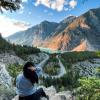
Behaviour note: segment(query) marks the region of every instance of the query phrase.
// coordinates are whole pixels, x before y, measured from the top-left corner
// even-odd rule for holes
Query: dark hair
[[[30,71],[32,70],[28,69],[29,67],[34,66],[34,63],[30,62],[28,62],[24,65],[23,69],[23,73],[26,78],[30,80],[32,84],[37,83],[38,83],[38,76],[36,72],[34,71]]]

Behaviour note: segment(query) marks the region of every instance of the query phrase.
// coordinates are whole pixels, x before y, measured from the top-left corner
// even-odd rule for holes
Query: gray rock
[[[3,53],[1,54],[0,55],[0,62],[4,63],[5,64],[12,64],[16,63],[19,64],[23,64],[24,62],[24,60],[23,60],[17,56],[13,54],[9,53]]]
[[[70,91],[65,91],[57,93],[54,87],[53,86],[46,88],[42,86],[42,87],[46,93],[49,97],[49,100],[75,100],[75,99],[72,95]],[[18,96],[19,95],[15,96],[16,97],[11,100],[18,100]],[[41,98],[41,100],[46,100],[46,98]]]

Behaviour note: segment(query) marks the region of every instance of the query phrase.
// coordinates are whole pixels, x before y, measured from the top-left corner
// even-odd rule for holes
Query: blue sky
[[[21,9],[16,12],[12,12],[12,13],[4,11],[4,12],[2,15],[0,12],[0,22],[2,22],[0,26],[0,32],[2,32],[4,37],[8,36],[14,33],[15,32],[26,29],[31,26],[38,24],[43,21],[46,20],[56,22],[58,22],[71,15],[78,16],[79,16],[84,13],[90,9],[96,8],[100,7],[100,0],[84,0],[87,2],[82,3],[82,0],[22,0],[21,7]],[[7,21],[8,23],[9,24],[11,25],[8,25],[7,26],[12,26],[7,28],[9,29],[5,29],[7,22],[6,24]],[[4,24],[4,28],[3,30],[3,26]],[[12,30],[13,27],[13,32]],[[6,21],[4,22],[2,21]],[[15,24],[16,23],[18,24]],[[16,26],[13,26],[14,25]]]

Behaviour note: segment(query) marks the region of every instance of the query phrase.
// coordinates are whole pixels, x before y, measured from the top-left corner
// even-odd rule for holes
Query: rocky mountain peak
[[[40,23],[41,24],[59,24],[55,22],[50,22],[50,21],[45,20]]]
[[[69,16],[62,21],[59,23],[70,23],[78,17],[75,16]]]
[[[87,48],[93,48],[92,50],[98,50],[100,49],[100,15],[100,6],[99,8],[93,9],[92,9],[78,17],[73,16],[69,16],[59,23],[52,22],[46,21],[46,20],[37,25],[36,26],[29,29],[25,31],[21,32],[18,32],[22,35],[16,37],[17,32],[15,35],[8,37],[9,40],[15,43],[27,45],[31,44],[31,45],[39,47],[44,47],[56,50],[66,50],[70,51],[73,50],[77,50],[74,48],[78,47],[83,46],[82,44],[82,40],[85,46],[82,48],[86,48],[82,51],[87,50],[91,50]],[[65,35],[63,37],[63,34],[67,34]]]

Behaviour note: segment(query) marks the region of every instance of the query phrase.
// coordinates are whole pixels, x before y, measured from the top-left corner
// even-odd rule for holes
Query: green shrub
[[[7,69],[10,75],[14,78],[16,78],[18,74],[22,71],[23,67],[22,65],[16,64],[10,64]]]
[[[100,100],[100,79],[93,77],[89,78],[83,78],[79,79],[79,83],[80,83],[79,87],[77,89],[77,98],[80,100]]]

